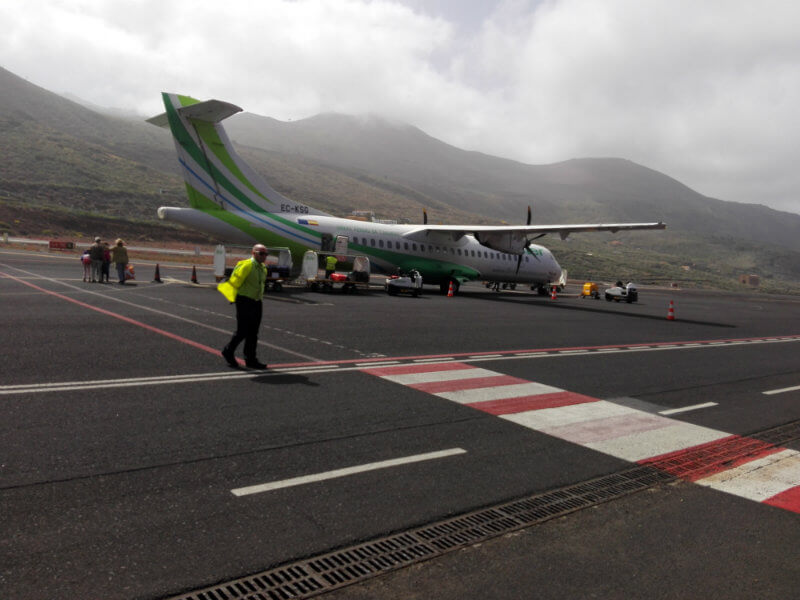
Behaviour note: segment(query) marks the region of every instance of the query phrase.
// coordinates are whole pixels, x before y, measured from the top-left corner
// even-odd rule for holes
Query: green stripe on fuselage
[[[467,266],[447,261],[401,253],[391,251],[358,244],[348,244],[348,251],[352,254],[363,254],[369,257],[374,257],[395,265],[404,270],[416,269],[423,277],[424,283],[437,284],[446,281],[451,277],[464,280],[474,280],[480,277],[480,272]]]
[[[308,246],[294,241],[265,227],[251,221],[230,211],[222,209],[204,196],[202,200],[195,208],[236,228],[269,247],[289,247],[294,263],[299,264]],[[187,190],[199,195],[197,191],[187,185]]]

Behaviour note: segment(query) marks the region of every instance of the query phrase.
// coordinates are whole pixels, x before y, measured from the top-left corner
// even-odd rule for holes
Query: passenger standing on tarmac
[[[117,239],[114,246],[111,251],[111,260],[115,263],[120,285],[125,285],[125,272],[129,259],[127,250],[124,246],[124,243],[122,239]]]
[[[91,282],[102,282],[102,269],[104,248],[102,246],[100,237],[96,237],[95,242],[89,249],[89,253],[91,261]]]
[[[333,274],[336,268],[337,262],[337,258],[333,255],[329,255],[326,259],[326,263],[325,278],[328,279],[330,278],[331,274]]]
[[[219,284],[217,289],[231,302],[235,302],[236,310],[237,328],[229,342],[222,350],[222,355],[232,368],[238,368],[235,352],[238,345],[244,340],[244,354],[246,367],[257,369],[264,369],[268,366],[257,359],[258,334],[262,317],[262,302],[267,270],[264,264],[268,253],[266,247],[257,243],[252,250],[252,257],[238,262],[228,280]]]
[[[103,261],[101,273],[101,281],[109,282],[109,270],[111,259],[111,255],[108,242],[103,242]]]
[[[86,282],[91,280],[91,259],[89,253],[89,249],[85,249],[81,257],[81,261],[83,268],[83,281]]]

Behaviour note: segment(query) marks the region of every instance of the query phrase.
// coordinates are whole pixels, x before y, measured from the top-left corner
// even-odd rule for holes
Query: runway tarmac
[[[0,598],[275,598],[321,594],[334,598],[694,597],[783,598],[795,595],[800,565],[800,298],[702,291],[643,288],[638,303],[628,305],[579,298],[573,286],[556,300],[520,292],[492,292],[472,283],[457,296],[391,297],[380,291],[329,295],[292,288],[266,295],[259,357],[271,365],[267,372],[228,369],[219,353],[234,327],[233,310],[214,288],[209,268],[198,268],[199,286],[189,282],[190,265],[159,265],[163,284],[151,283],[153,265],[139,261],[133,285],[83,283],[77,257],[0,249],[3,357],[0,369],[0,515]],[[526,521],[519,503],[532,506],[549,498],[550,514]],[[622,476],[641,483],[618,492],[612,483]],[[228,582],[267,571],[269,577],[247,579],[234,588]],[[314,558],[332,553],[321,573]],[[362,561],[336,569],[332,562]],[[555,509],[551,498],[570,498]],[[666,319],[671,300],[676,319]],[[385,555],[365,556],[380,546]]]

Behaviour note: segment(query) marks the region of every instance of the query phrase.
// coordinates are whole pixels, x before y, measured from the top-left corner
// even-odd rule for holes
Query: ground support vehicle
[[[604,295],[607,302],[616,301],[624,301],[628,303],[636,302],[638,299],[638,291],[636,285],[630,282],[624,286],[620,280],[615,286],[605,290]]]
[[[582,298],[587,297],[591,297],[595,299],[600,299],[600,294],[599,289],[597,283],[591,282],[585,282],[583,285],[580,296]]]
[[[335,271],[329,278],[325,278],[325,270],[322,264],[322,259],[317,252],[309,250],[304,254],[299,283],[312,291],[330,291],[339,290],[345,293],[351,293],[359,289],[368,289],[370,280],[370,265],[368,257],[360,255],[337,255],[338,264],[348,268],[341,271]]]
[[[410,294],[415,297],[419,296],[422,292],[422,277],[417,270],[412,270],[406,271],[401,271],[385,280],[384,289],[390,295],[396,295],[404,293]]]

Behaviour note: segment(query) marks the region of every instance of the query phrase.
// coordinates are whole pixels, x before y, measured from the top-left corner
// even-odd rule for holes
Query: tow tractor
[[[340,265],[353,267],[350,271],[344,272],[334,271],[329,277],[325,277],[325,271],[321,263],[322,259],[317,252],[309,250],[304,254],[299,282],[313,291],[332,291],[338,289],[345,293],[351,293],[360,288],[365,289],[369,287],[370,275],[370,264],[368,256],[356,255],[337,254]]]
[[[393,275],[385,280],[384,289],[390,295],[397,295],[403,293],[409,293],[413,296],[416,297],[422,293],[422,277],[417,270],[412,269],[407,271],[399,270],[397,274]]]
[[[621,281],[617,281],[615,286],[605,290],[604,295],[606,301],[610,302],[613,300],[617,302],[625,300],[628,303],[636,302],[638,299],[638,291],[636,285],[630,282],[625,285],[623,285]]]

